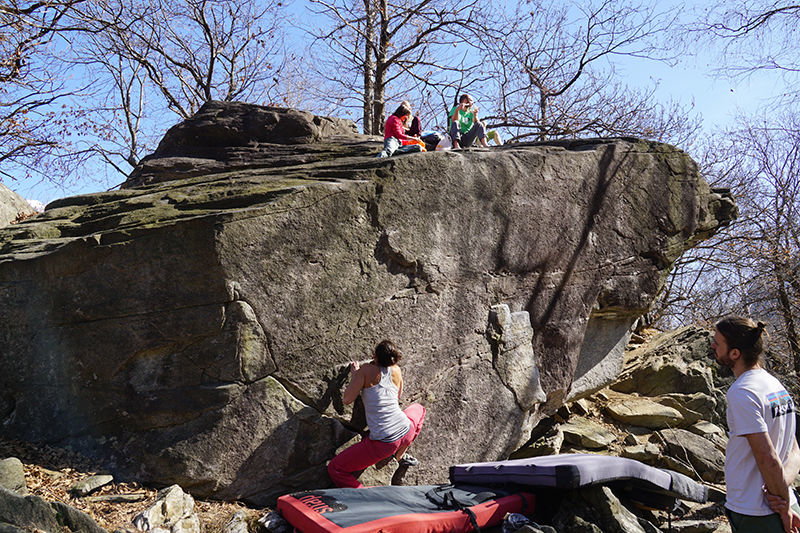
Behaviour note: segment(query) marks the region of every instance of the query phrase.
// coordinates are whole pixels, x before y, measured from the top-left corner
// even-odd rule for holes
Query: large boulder
[[[33,215],[36,212],[26,200],[0,182],[0,227],[5,226],[20,219]]]
[[[655,298],[673,261],[685,250],[729,222],[736,210],[729,196],[711,190],[688,155],[670,146],[632,139],[566,141],[374,159],[381,142],[334,128],[316,133],[260,136],[258,124],[228,147],[207,132],[232,129],[199,119],[181,124],[178,139],[139,167],[123,190],[69,198],[50,204],[44,214],[0,232],[0,436],[68,445],[96,459],[117,477],[180,485],[194,494],[266,503],[283,491],[327,485],[325,465],[337,448],[363,429],[363,417],[341,404],[349,360],[367,358],[377,340],[392,338],[404,349],[405,399],[425,403],[429,416],[413,451],[422,464],[407,474],[407,483],[445,481],[449,464],[504,458],[528,439],[532,425],[564,403],[610,382],[622,367],[622,352],[632,325]],[[262,115],[277,124],[302,120],[256,106],[209,104],[234,125]],[[311,124],[326,121],[305,114]]]

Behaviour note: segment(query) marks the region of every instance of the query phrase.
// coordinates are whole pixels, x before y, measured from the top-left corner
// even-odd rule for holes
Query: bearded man
[[[795,438],[795,407],[792,399],[780,382],[763,368],[761,358],[764,351],[765,324],[741,317],[728,317],[717,323],[711,348],[718,363],[731,369],[736,379],[726,394],[727,404],[726,416],[729,432],[725,469],[727,492],[725,507],[733,533],[800,533],[800,509],[791,486],[800,468],[800,449]]]

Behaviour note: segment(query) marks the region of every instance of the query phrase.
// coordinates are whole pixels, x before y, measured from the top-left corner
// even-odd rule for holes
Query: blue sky
[[[690,57],[673,66],[662,63],[628,58],[616,63],[615,69],[622,81],[634,87],[646,87],[658,82],[657,96],[661,101],[674,100],[683,104],[694,103],[694,111],[703,117],[703,128],[707,134],[733,125],[736,116],[755,112],[767,102],[770,97],[780,94],[784,84],[776,73],[760,71],[749,77],[733,80],[716,77],[711,73],[720,59],[713,50],[705,49],[697,51],[698,55]],[[120,174],[110,173],[108,177],[99,172],[94,176],[88,176],[76,183],[59,185],[47,180],[21,180],[5,184],[27,199],[47,203],[58,198],[79,194],[103,191],[122,181]],[[666,0],[661,6],[678,4],[677,0]]]
[[[684,103],[694,102],[696,112],[702,114],[704,130],[708,132],[734,125],[736,117],[744,114],[756,112],[772,98],[780,94],[784,82],[776,72],[758,72],[748,77],[734,80],[717,77],[712,74],[714,60],[710,53],[696,58],[690,58],[675,66],[670,66],[660,63],[650,63],[638,73],[621,71],[621,74],[634,83],[646,83],[649,78],[659,83],[658,96],[663,99],[672,99]]]

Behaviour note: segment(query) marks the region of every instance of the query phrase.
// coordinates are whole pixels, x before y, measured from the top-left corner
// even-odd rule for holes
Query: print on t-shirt
[[[771,410],[773,419],[786,414],[794,412],[794,407],[793,402],[789,394],[784,390],[779,392],[769,393],[767,397]]]

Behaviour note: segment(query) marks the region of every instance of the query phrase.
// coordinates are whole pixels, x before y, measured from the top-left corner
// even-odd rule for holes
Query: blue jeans
[[[381,158],[391,157],[394,153],[402,144],[400,140],[394,137],[390,137],[384,140],[384,149],[375,157]]]
[[[479,121],[474,122],[470,130],[465,133],[461,133],[457,124],[454,120],[450,126],[449,134],[453,143],[458,142],[461,147],[470,147],[476,139],[485,139],[485,129],[482,123]]]

